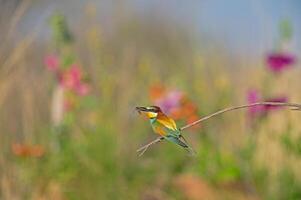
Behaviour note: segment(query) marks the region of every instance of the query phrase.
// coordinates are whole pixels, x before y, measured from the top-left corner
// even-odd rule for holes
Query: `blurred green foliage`
[[[292,153],[298,156],[300,156],[301,154],[301,138],[300,136],[296,138],[293,139],[290,135],[291,134],[285,133],[287,134],[283,134],[281,138],[281,141],[283,145],[287,150],[290,153]]]
[[[59,13],[53,14],[50,20],[50,24],[51,24],[53,40],[54,44],[56,44],[57,47],[62,47],[60,46],[65,45],[71,43],[73,39],[71,33],[69,29],[66,21],[65,16]]]
[[[288,19],[283,19],[280,23],[279,28],[280,32],[280,36],[282,40],[288,41],[292,39],[293,33],[293,28],[290,20]]]

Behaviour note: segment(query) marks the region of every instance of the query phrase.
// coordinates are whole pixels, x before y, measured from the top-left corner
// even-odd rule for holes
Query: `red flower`
[[[149,92],[149,96],[151,100],[152,102],[153,100],[153,102],[162,97],[165,93],[166,92],[165,87],[160,84],[156,84],[152,86],[151,85]]]
[[[15,143],[11,146],[13,154],[17,155],[15,156],[26,157],[35,157],[37,158],[43,156],[45,154],[45,150],[43,146],[39,145],[29,145],[23,144]]]

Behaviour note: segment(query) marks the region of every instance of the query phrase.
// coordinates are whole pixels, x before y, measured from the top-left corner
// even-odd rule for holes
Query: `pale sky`
[[[196,31],[196,36],[209,35],[211,39],[221,41],[229,51],[234,54],[245,54],[260,55],[274,48],[277,38],[279,21],[284,18],[290,19],[294,29],[294,36],[291,49],[300,55],[301,49],[301,0],[189,0],[185,1],[181,0],[104,0],[93,0],[89,1],[75,0],[46,0],[42,3],[38,3],[32,13],[30,19],[40,20],[37,16],[47,15],[45,13],[58,9],[62,11],[67,16],[69,21],[75,21],[82,16],[83,7],[90,1],[96,6],[99,16],[104,25],[109,24],[112,16],[112,10],[113,6],[121,2],[126,9],[138,16],[147,14],[148,17],[154,17],[159,13],[167,18],[189,25],[192,31]]]

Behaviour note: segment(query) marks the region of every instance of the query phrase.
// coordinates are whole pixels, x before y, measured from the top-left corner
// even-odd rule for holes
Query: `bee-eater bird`
[[[178,129],[174,120],[166,115],[161,111],[160,107],[156,106],[150,106],[148,107],[136,107],[136,109],[139,113],[140,114],[144,114],[149,120],[152,127],[153,131],[161,136],[165,139],[182,147],[186,150],[192,154],[195,154],[194,150],[188,145],[186,140],[185,139],[181,134],[179,129]]]

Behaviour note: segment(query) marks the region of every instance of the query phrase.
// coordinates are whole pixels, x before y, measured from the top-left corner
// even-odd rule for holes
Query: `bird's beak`
[[[136,109],[139,113],[143,112],[147,112],[149,110],[145,107],[136,107]]]

